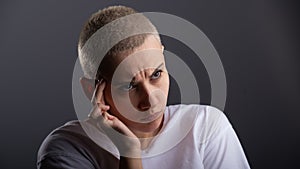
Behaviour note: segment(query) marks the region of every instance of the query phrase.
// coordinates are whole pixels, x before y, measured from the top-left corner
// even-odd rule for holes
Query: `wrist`
[[[123,146],[117,149],[119,149],[120,156],[131,158],[140,158],[141,156],[141,146],[139,142],[138,144],[131,145],[133,144],[130,145],[132,146]]]

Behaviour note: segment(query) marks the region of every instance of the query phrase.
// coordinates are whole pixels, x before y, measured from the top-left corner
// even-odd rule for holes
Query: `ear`
[[[87,98],[90,100],[92,99],[92,97],[95,87],[95,81],[84,77],[81,77],[80,80],[81,85],[84,92]]]
[[[165,46],[161,45],[162,54],[164,51],[164,47]]]

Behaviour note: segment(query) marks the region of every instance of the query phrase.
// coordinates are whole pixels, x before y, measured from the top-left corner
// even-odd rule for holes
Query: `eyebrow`
[[[151,75],[153,75],[157,70],[161,69],[164,64],[165,63],[161,63],[153,72]]]
[[[134,76],[130,82],[124,82],[116,83],[115,85],[117,86],[122,85],[133,84],[135,80],[135,78]],[[151,75],[152,76],[155,72],[163,67],[164,63],[161,63],[158,67],[157,65],[157,69],[156,67],[155,69]]]

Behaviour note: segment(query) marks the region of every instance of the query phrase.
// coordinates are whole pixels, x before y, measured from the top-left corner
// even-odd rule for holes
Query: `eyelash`
[[[159,69],[155,71],[151,76],[151,80],[156,80],[160,78],[161,76],[161,74],[163,71]],[[133,89],[133,88],[137,86],[138,85],[135,85],[131,83],[130,84],[121,86],[121,88],[120,86],[121,90],[125,91],[129,91]],[[158,77],[154,77],[155,73],[156,74],[159,73],[159,76]]]
[[[134,86],[131,82],[130,84],[121,86],[121,88],[120,86],[121,90],[125,91],[129,91],[132,90],[135,85]]]
[[[162,70],[159,69],[155,71],[151,76],[152,79],[154,79],[154,80],[159,78],[160,77],[161,77]],[[158,73],[159,73],[159,77],[157,77],[153,78],[153,76]]]

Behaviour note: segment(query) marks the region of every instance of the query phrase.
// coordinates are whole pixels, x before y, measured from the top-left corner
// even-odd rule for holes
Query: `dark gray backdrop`
[[[37,151],[42,141],[51,130],[69,120],[76,119],[73,106],[71,88],[73,67],[77,56],[76,46],[79,33],[86,19],[95,11],[109,5],[121,4],[130,6],[142,12],[149,11],[155,11],[173,14],[183,18],[197,25],[209,38],[217,50],[223,63],[227,79],[228,94],[225,112],[232,123],[241,141],[251,166],[255,169],[300,168],[299,159],[300,126],[299,119],[300,82],[299,55],[299,17],[297,17],[299,5],[290,1],[232,0],[189,1],[160,0],[144,1],[118,1],[106,0],[100,1],[92,0],[88,1],[80,0],[35,0],[17,1],[1,0],[0,5],[0,49],[1,53],[0,68],[1,75],[0,92],[1,103],[0,142],[0,168],[4,169],[25,168],[35,168],[36,156]],[[191,60],[187,57],[196,59],[194,53],[185,45],[169,37],[162,37],[166,49],[183,57],[192,68],[199,82],[202,104],[210,104],[210,86],[207,74],[201,62]],[[170,95],[170,103],[179,102],[173,97],[177,94],[173,91]],[[176,89],[176,84],[172,83],[172,88]]]

